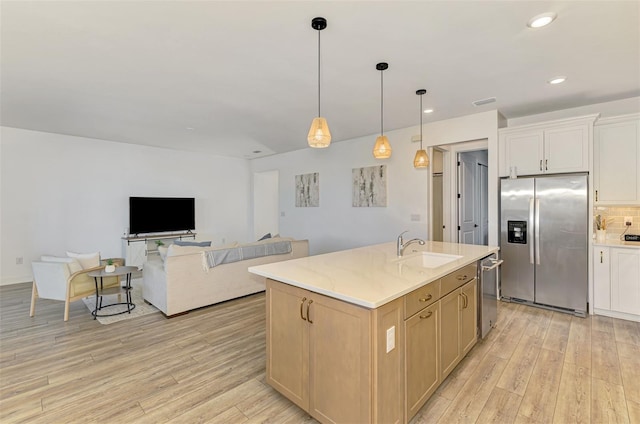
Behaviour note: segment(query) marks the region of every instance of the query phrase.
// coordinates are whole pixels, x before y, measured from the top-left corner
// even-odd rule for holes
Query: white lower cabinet
[[[620,248],[601,246],[594,246],[593,270],[594,292],[594,313],[629,320],[640,321],[640,249],[632,248]]]
[[[610,250],[608,247],[598,246],[594,246],[593,253],[593,270],[594,292],[594,309],[611,310],[611,289],[610,266]]]
[[[612,310],[630,314],[636,314],[640,320],[640,249],[611,248],[611,306]]]

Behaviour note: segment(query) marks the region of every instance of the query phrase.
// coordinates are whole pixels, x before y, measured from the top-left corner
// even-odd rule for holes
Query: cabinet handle
[[[455,278],[459,281],[462,281],[467,279],[467,275],[459,275]]]
[[[432,311],[428,311],[426,315],[419,315],[420,319],[426,319],[432,316],[433,314],[433,312]]]
[[[545,170],[548,170],[548,159],[545,159]]]
[[[305,301],[306,303],[307,298],[305,297],[303,297],[301,301],[300,309],[300,313],[301,319],[306,321],[307,319],[304,317],[303,312],[303,308]],[[308,312],[307,313],[308,315]]]
[[[603,261],[603,251],[600,251],[600,262],[602,265]]]
[[[465,293],[460,293],[463,299],[463,305],[462,309],[466,309],[468,306],[468,299]]]
[[[595,190],[595,200],[597,203],[598,199],[598,190]]]
[[[313,324],[313,322],[310,317],[309,313],[310,309],[310,305],[314,302],[312,301],[314,300],[310,299],[307,304],[306,312],[307,314],[307,321],[311,324]]]
[[[539,170],[541,171],[543,170],[542,163],[543,162],[541,158],[539,166]]]
[[[426,297],[422,298],[419,299],[420,302],[426,302],[432,299],[432,294],[428,294]]]

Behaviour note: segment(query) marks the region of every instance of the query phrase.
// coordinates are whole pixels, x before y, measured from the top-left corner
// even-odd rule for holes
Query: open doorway
[[[489,213],[489,178],[490,172],[488,156],[488,139],[436,146],[432,148],[433,165],[431,179],[430,217],[432,240],[439,240],[440,234],[445,242],[489,245],[490,236]]]
[[[253,176],[253,238],[257,239],[268,233],[274,235],[279,233],[279,170],[270,170],[272,171],[255,172]]]

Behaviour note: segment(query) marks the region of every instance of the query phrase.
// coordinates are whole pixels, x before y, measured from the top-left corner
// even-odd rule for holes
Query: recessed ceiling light
[[[549,13],[544,13],[533,17],[528,21],[527,26],[531,28],[538,28],[543,27],[549,24],[555,20],[557,16],[554,12],[547,12]]]
[[[187,130],[191,131],[195,129],[192,127],[186,127],[186,131]]]
[[[563,76],[557,76],[547,81],[548,83],[553,85],[562,83],[566,81],[567,77]]]
[[[434,112],[434,109],[426,109],[423,111],[425,114],[429,114]]]

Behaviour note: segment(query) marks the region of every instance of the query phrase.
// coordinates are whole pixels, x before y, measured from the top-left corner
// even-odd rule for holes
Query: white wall
[[[279,173],[276,169],[271,171],[257,172],[253,174],[253,235],[256,240],[268,233],[274,235],[279,234],[279,194],[278,189]]]
[[[306,141],[301,138],[301,150],[253,160],[252,164],[253,172],[279,169],[280,211],[285,215],[280,217],[280,235],[310,239],[310,254],[315,254],[379,243],[394,241],[400,232],[409,230],[408,237],[428,238],[428,193],[429,168],[418,170],[413,167],[413,157],[420,144],[411,142],[411,137],[419,132],[419,126],[386,132],[394,152],[389,160],[375,160],[372,155],[376,134],[335,143],[326,149],[306,149]],[[424,147],[488,138],[489,160],[493,164],[494,191],[489,199],[495,203],[490,212],[495,217],[490,231],[496,232],[490,242],[497,243],[497,139],[498,115],[496,111],[483,113],[424,125]],[[352,169],[386,163],[388,170],[388,207],[352,207],[351,178]],[[295,208],[295,175],[319,172],[320,188],[320,206],[316,208]],[[411,221],[411,215],[419,215],[419,221]]]
[[[196,197],[196,229],[199,239],[222,243],[223,238],[227,241],[245,241],[251,238],[248,231],[251,222],[250,195],[251,176],[248,161],[165,149],[10,128],[0,127],[1,190],[1,264],[0,273],[2,284],[31,281],[30,262],[45,254],[64,255],[66,251],[89,252],[100,251],[102,257],[122,257],[121,237],[128,224],[128,196],[173,196]],[[15,265],[18,257],[23,257],[23,265]]]

